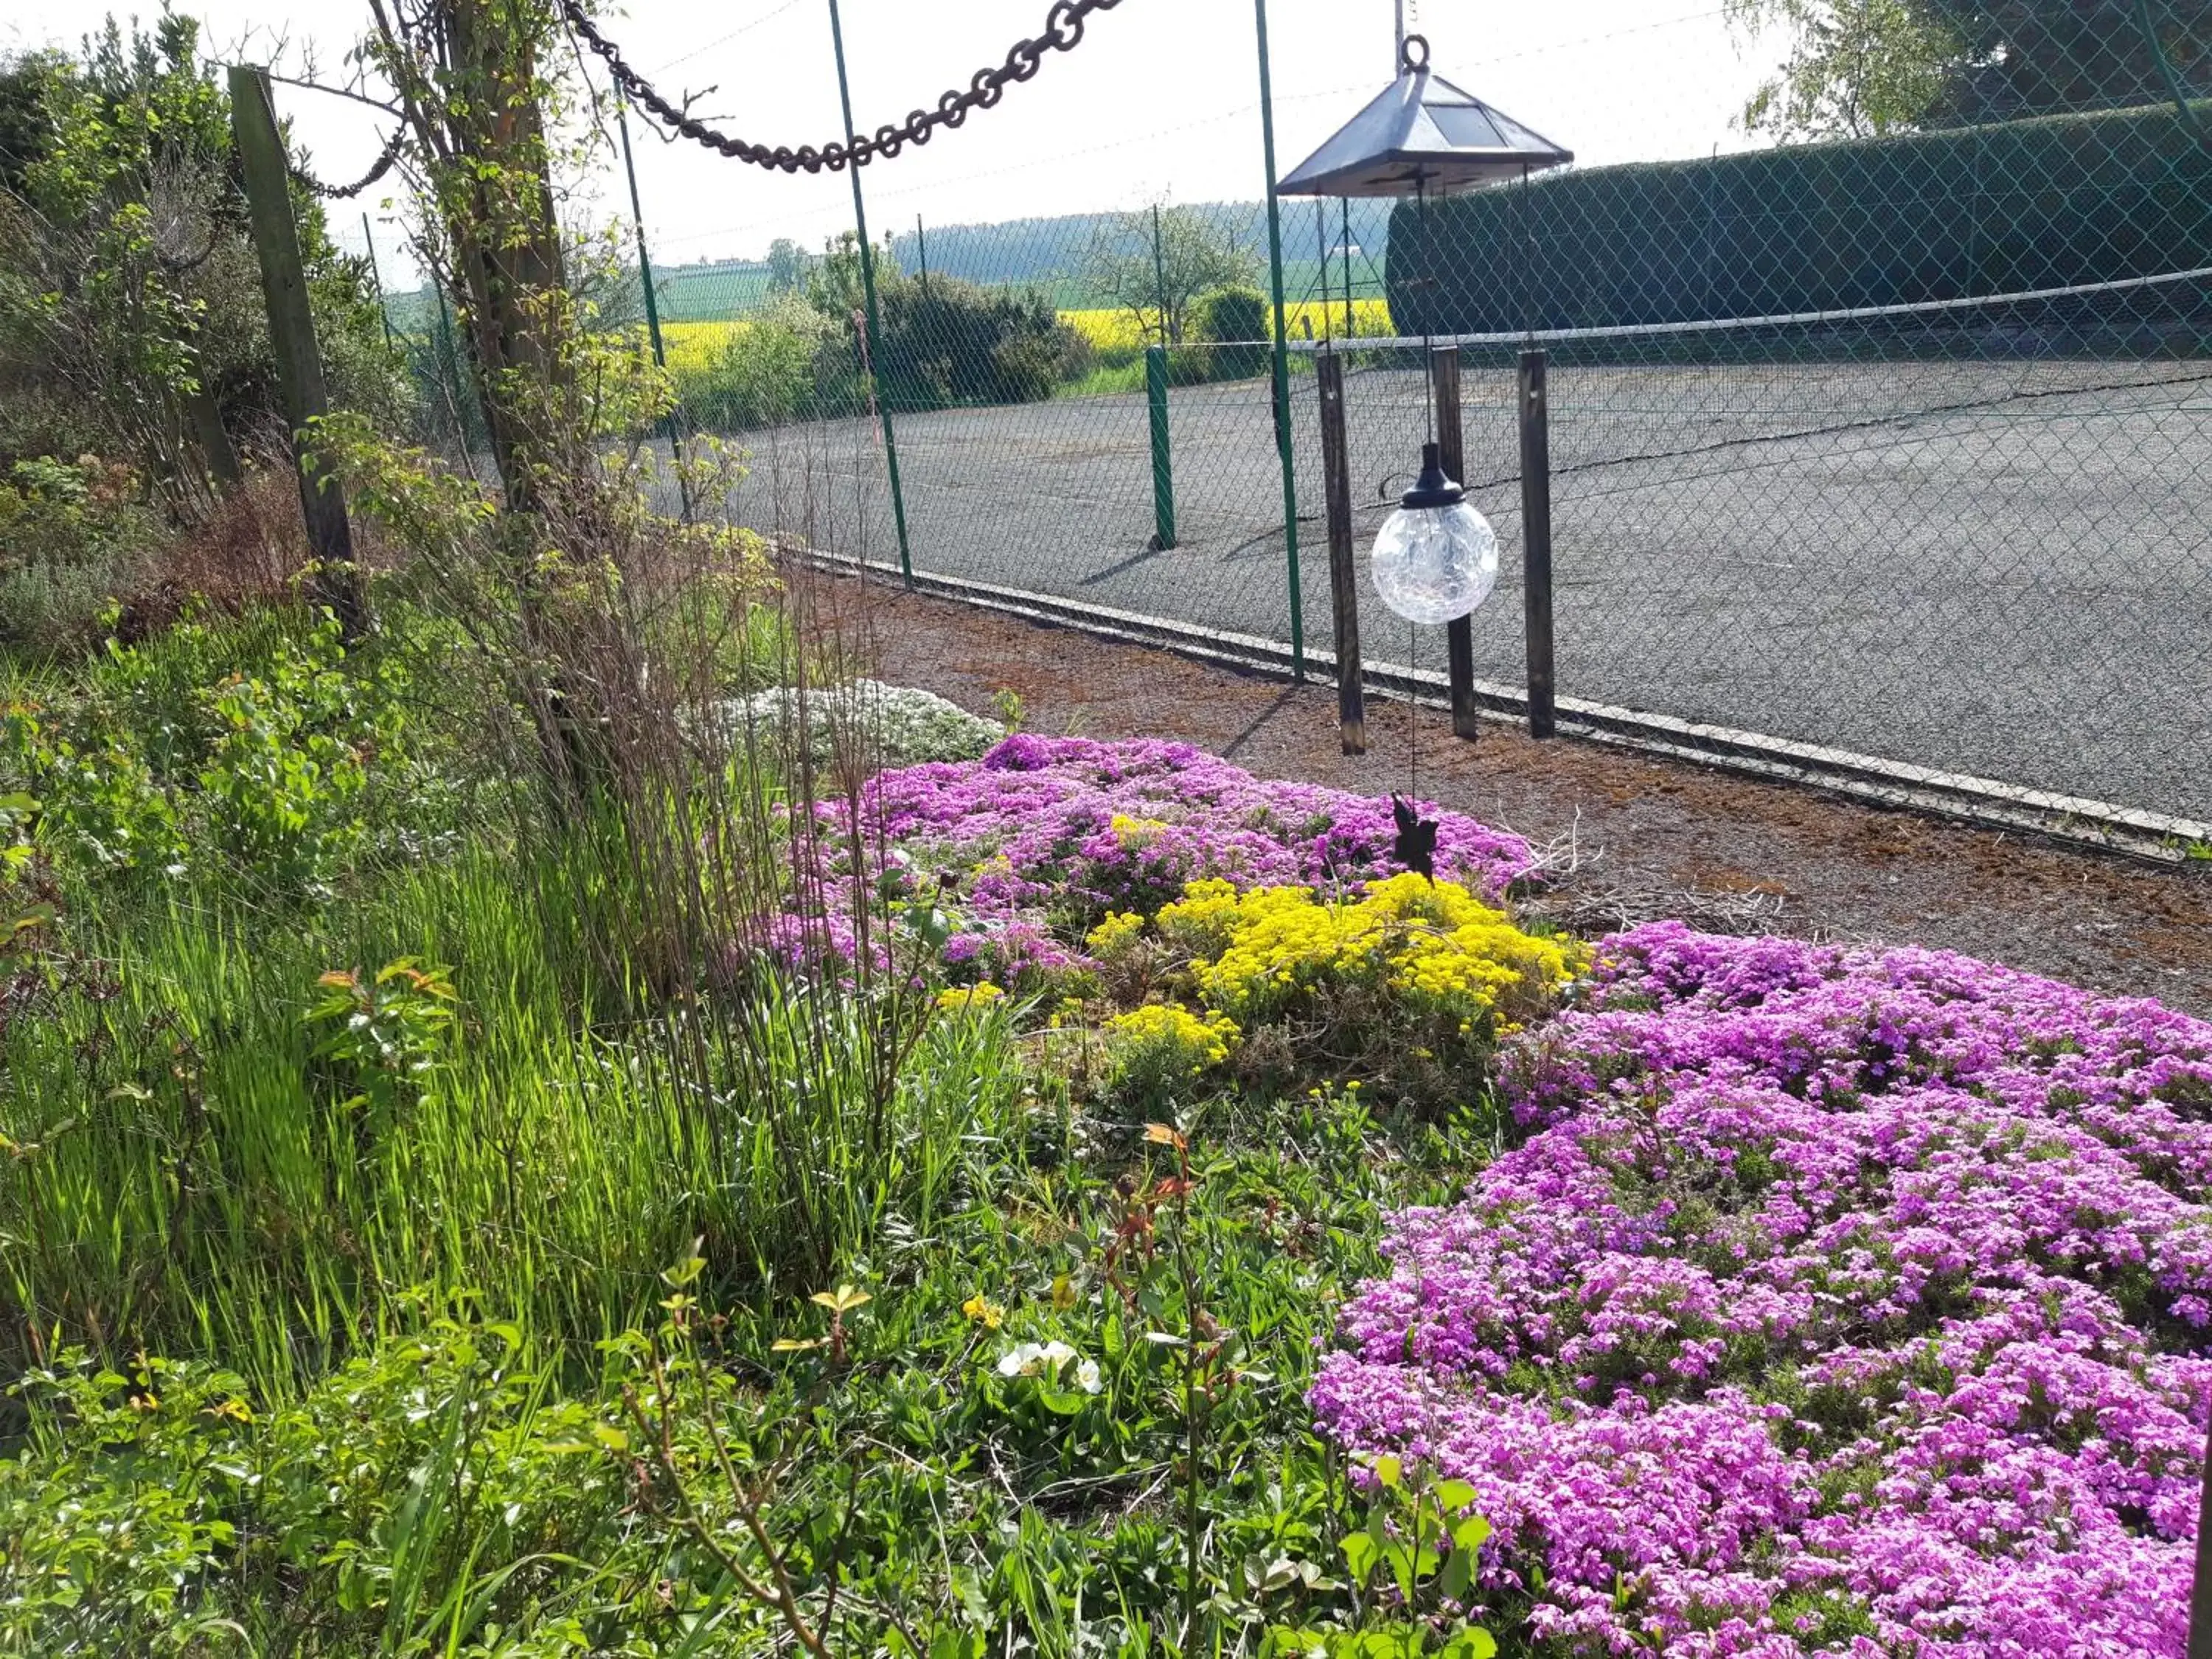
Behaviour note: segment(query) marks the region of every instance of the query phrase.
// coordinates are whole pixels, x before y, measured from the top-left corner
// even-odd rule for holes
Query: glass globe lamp
[[[1444,623],[1468,615],[1488,598],[1496,585],[1499,562],[1497,537],[1487,520],[1467,501],[1464,489],[1443,471],[1437,444],[1425,445],[1422,472],[1377,534],[1371,556],[1372,580],[1384,602],[1396,614],[1420,625]]]

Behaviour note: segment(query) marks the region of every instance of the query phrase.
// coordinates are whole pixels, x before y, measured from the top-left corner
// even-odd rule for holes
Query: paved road
[[[2212,820],[2212,364],[2077,362],[1553,368],[1552,388],[1559,686],[1562,693]],[[1277,638],[1287,637],[1289,599],[1279,478],[1264,383],[1178,389],[1171,413],[1179,546],[1155,553],[1148,422],[1141,395],[902,417],[896,435],[915,558],[923,568]],[[896,545],[880,451],[868,423],[848,421],[757,434],[735,511],[747,522],[887,557]],[[1512,373],[1504,365],[1467,372],[1468,469],[1504,544],[1506,578],[1476,623],[1479,673],[1520,678],[1519,502]],[[1364,528],[1378,522],[1424,436],[1420,376],[1382,367],[1347,377],[1354,489]],[[1299,375],[1293,392],[1307,637],[1330,635],[1313,380]],[[1368,655],[1403,661],[1407,636],[1362,586]],[[1423,665],[1439,665],[1443,641],[1431,632],[1417,646]]]

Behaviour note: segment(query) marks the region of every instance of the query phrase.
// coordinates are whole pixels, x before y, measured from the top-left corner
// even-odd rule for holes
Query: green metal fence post
[[[623,104],[617,102],[615,109],[632,208],[643,299],[651,346],[656,367],[665,373],[666,361],[653,278],[641,213],[641,204]],[[682,471],[683,453],[676,411],[672,407],[664,417],[664,428],[678,471],[678,483],[685,519],[691,514],[688,483]]]
[[[1156,523],[1155,550],[1171,550],[1177,545],[1168,400],[1169,378],[1168,349],[1164,344],[1146,347],[1146,378]]]
[[[442,355],[434,343],[431,356],[438,363],[449,410],[453,416],[457,443],[465,451],[469,435],[462,410],[468,389],[464,386],[457,338],[445,293],[434,271],[428,283],[436,299],[443,346]]]
[[[872,250],[867,230],[859,164],[848,163],[861,264],[869,339],[864,358],[881,422],[902,579],[911,584],[914,575],[892,418],[875,365],[882,343]],[[849,143],[855,137],[838,0],[828,0],[844,125]]]
[[[1267,173],[1267,201],[1274,334],[1273,360],[1274,414],[1284,503],[1293,677],[1301,682],[1304,677],[1303,612],[1299,565],[1296,484],[1289,396],[1285,291],[1273,121],[1266,0],[1255,0],[1255,10],[1264,149]]]
[[[375,290],[383,335],[387,351],[393,349],[393,337],[374,248],[369,214],[365,210],[362,215],[364,234],[364,243],[373,284]]]
[[[926,234],[923,216],[918,212],[916,217],[916,234],[920,273],[919,279],[921,289],[926,297],[928,286],[928,271]]]

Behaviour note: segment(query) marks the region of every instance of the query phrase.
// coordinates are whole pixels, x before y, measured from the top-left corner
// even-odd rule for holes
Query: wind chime
[[[1431,71],[1427,40],[1400,27],[1397,79],[1277,185],[1278,194],[1317,197],[1411,198],[1416,203],[1414,241],[1425,274],[1395,286],[1419,294],[1427,435],[1417,474],[1375,538],[1370,558],[1370,578],[1385,606],[1408,623],[1411,656],[1423,626],[1462,629],[1494,590],[1499,567],[1496,532],[1448,469],[1436,431],[1437,389],[1432,333],[1443,270],[1428,225],[1429,199],[1504,185],[1571,161],[1573,154]],[[1394,795],[1401,865],[1431,876],[1436,825],[1419,819],[1417,802]],[[1409,745],[1409,796],[1418,797],[1418,744]]]

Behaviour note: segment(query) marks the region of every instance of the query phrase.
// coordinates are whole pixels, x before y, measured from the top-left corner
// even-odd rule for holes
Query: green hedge
[[[1402,332],[1443,334],[1638,325],[1893,305],[2107,281],[2212,265],[2212,151],[2169,105],[1875,140],[1796,146],[1700,161],[1589,168],[1427,205],[1401,204],[1394,215],[1387,272],[1392,313]],[[2184,293],[2161,289],[2069,304],[2061,325],[2189,332],[2209,309],[2202,286]],[[2212,131],[2212,102],[2197,107]]]

